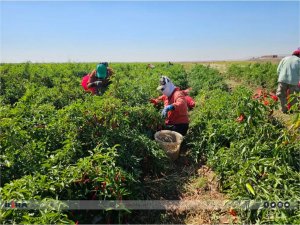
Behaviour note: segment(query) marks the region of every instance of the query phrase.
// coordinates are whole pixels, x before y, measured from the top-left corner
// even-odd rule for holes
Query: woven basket
[[[161,147],[165,150],[167,156],[173,161],[177,159],[179,155],[180,146],[183,140],[183,136],[179,133],[174,131],[166,130],[163,130],[156,132],[154,137],[155,137],[156,142],[158,142]]]

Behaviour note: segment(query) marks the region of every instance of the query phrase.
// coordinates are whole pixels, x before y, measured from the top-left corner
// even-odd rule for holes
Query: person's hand
[[[166,118],[167,117],[167,113],[170,111],[175,109],[173,105],[169,105],[167,106],[163,109],[161,114],[163,118]]]
[[[96,81],[94,82],[96,86],[98,86],[102,84],[102,81]]]
[[[95,68],[90,74],[90,77],[95,77],[96,73],[96,72]]]
[[[150,103],[152,103],[155,107],[158,103],[158,100],[156,99],[150,99]]]

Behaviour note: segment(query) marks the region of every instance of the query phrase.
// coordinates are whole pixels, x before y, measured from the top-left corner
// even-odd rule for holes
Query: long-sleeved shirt
[[[104,79],[100,79],[96,77],[96,72],[94,69],[93,71],[82,78],[82,83],[81,83],[86,92],[90,92],[94,94],[98,94],[98,89],[102,87],[100,86],[106,86],[110,83],[110,79],[113,74],[113,70],[109,67],[107,67],[107,77]]]
[[[191,110],[195,107],[195,101],[191,96],[190,98],[189,93],[191,88],[184,90],[180,90],[178,87],[178,90],[183,91],[181,92],[185,95],[185,99],[187,104],[188,109]],[[155,105],[159,104],[158,103],[163,101],[164,102],[168,100],[168,97],[166,95],[162,95],[160,96],[155,99],[153,99],[154,106]],[[167,105],[169,104],[167,103],[166,103]]]
[[[300,58],[296,56],[288,56],[284,58],[283,58],[279,64],[277,70],[278,76],[279,74],[278,81],[279,82],[280,82],[292,85],[298,85],[298,84],[300,80]]]
[[[175,89],[171,96],[169,97],[163,95],[156,99],[164,102],[164,106],[172,105],[174,106],[174,110],[169,111],[167,117],[165,121],[166,125],[182,124],[186,124],[189,123],[188,113],[188,109],[185,97],[185,95],[179,88],[175,88]]]

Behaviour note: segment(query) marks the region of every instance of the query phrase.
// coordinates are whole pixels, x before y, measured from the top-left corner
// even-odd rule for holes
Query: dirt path
[[[185,187],[185,191],[182,195],[184,200],[206,202],[213,202],[212,206],[215,207],[219,204],[228,200],[224,194],[220,193],[219,187],[219,183],[216,175],[210,168],[204,165],[199,168],[197,172],[193,178],[189,180]],[[186,213],[185,224],[227,224],[232,222],[237,219],[229,214],[228,211],[229,210],[217,208],[213,209],[211,207],[207,207],[204,203],[203,208],[196,210],[191,210]]]
[[[164,211],[144,211],[136,212],[133,219],[135,223],[162,224],[162,223],[169,224],[228,224],[236,219],[231,216],[226,209],[222,211],[220,208],[212,209],[206,206],[205,201],[213,202],[215,201],[219,203],[225,201],[226,197],[219,190],[219,185],[217,177],[213,171],[201,162],[196,165],[190,157],[188,153],[183,147],[179,157],[176,161],[172,162],[172,168],[160,177],[148,177],[144,180],[147,197],[150,200],[176,200],[182,202],[187,202],[192,203],[196,201],[201,203],[200,208],[192,209],[192,207],[188,207],[188,210],[184,209],[176,208],[172,210]]]

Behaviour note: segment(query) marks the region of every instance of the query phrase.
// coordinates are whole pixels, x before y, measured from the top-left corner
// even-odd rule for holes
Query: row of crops
[[[165,170],[169,164],[167,157],[152,138],[154,133],[163,123],[159,111],[149,103],[149,99],[158,95],[156,91],[160,74],[168,75],[183,87],[187,85],[186,80],[186,74],[182,66],[157,65],[156,69],[149,71],[145,64],[116,64],[112,66],[116,74],[104,96],[97,97],[84,93],[80,85],[81,77],[94,68],[96,64],[18,64],[16,65],[1,65],[2,100],[1,115],[1,193],[3,200],[45,200],[50,199],[68,200],[85,200],[146,199],[148,194],[143,192],[143,178],[150,174],[154,174]],[[3,210],[1,216],[3,223],[36,223],[40,224],[67,223],[73,223],[78,220],[82,223],[89,223],[94,214],[102,217],[100,223],[113,222],[122,222],[128,211],[108,212],[104,211],[85,213],[86,212],[58,211],[47,209],[43,210]]]
[[[164,124],[159,111],[149,103],[149,99],[158,96],[156,89],[161,74],[169,76],[175,84],[183,89],[190,86],[197,103],[196,108],[192,111],[190,128],[186,141],[191,156],[195,162],[204,157],[218,175],[222,189],[233,199],[277,200],[299,201],[299,152],[300,146],[296,132],[289,131],[278,121],[269,114],[278,104],[273,98],[262,96],[254,99],[248,88],[242,88],[232,91],[228,89],[218,71],[198,64],[187,72],[182,65],[156,64],[154,69],[147,69],[146,64],[112,64],[115,74],[110,85],[103,96],[94,96],[84,93],[80,85],[81,77],[93,69],[97,65],[92,63],[83,64],[5,64],[1,65],[1,109],[0,113],[1,183],[1,196],[4,201],[19,200],[42,200],[46,202],[52,199],[65,200],[140,200],[149,198],[143,187],[144,177],[157,175],[173,166],[153,138],[153,133]],[[1,223],[35,223],[40,224],[73,223],[91,223],[93,218],[99,218],[97,223],[122,223],[130,221],[130,210],[110,211],[71,211],[59,211],[50,207],[42,210],[23,210],[13,209],[1,211]],[[299,223],[299,210],[249,210],[238,212],[240,220],[248,222]],[[274,76],[272,67],[261,67]]]
[[[264,87],[268,89],[276,89],[278,76],[276,75],[277,67],[279,65],[272,63],[269,62],[265,63],[254,63],[240,64],[236,64],[236,63],[229,66],[226,73],[226,77],[231,78],[233,78],[239,81],[243,81],[247,83],[247,85],[253,85],[260,86]]]
[[[254,96],[250,90],[242,86],[232,91],[227,91],[218,71],[200,66],[194,68],[188,78],[194,81],[195,88],[201,86],[201,90],[197,96],[197,101],[200,105],[195,109],[191,117],[191,126],[188,141],[195,158],[205,154],[208,163],[218,175],[222,190],[232,199],[237,200],[253,199],[257,201],[282,202],[299,202],[300,191],[299,187],[300,173],[300,163],[299,158],[300,148],[299,133],[296,128],[289,131],[277,120],[271,115],[278,104],[276,96],[264,94],[260,96]],[[300,216],[299,211],[287,209],[267,210],[261,205],[261,209],[244,211],[239,209],[240,222],[253,223],[263,223],[296,224],[300,223]],[[270,67],[270,63],[265,66],[259,65],[263,68],[262,73]],[[199,81],[196,77],[202,77]],[[241,67],[235,64],[236,68]],[[247,75],[243,73],[242,77]]]

